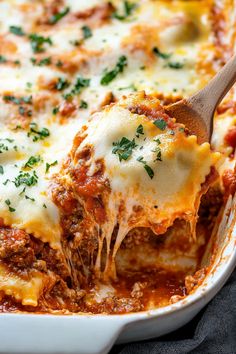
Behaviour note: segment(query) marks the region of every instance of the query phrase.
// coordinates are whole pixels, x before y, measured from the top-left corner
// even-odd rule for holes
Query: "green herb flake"
[[[144,168],[149,176],[151,180],[154,176],[154,172],[150,166],[146,164],[145,163]]]
[[[130,90],[135,92],[138,91],[138,90],[134,84],[133,83],[128,86],[118,88],[119,91],[126,90]]]
[[[144,160],[143,156],[139,156],[137,159],[137,161],[138,161],[144,165],[144,168],[147,173],[151,179],[154,177],[154,172],[150,166],[146,164],[148,163]]]
[[[127,57],[126,56],[123,56],[119,57],[118,61],[114,69],[110,71],[106,71],[100,81],[101,85],[105,86],[109,84],[110,82],[116,78],[118,74],[123,72],[125,67],[126,67],[128,63],[127,61]]]
[[[47,44],[51,46],[53,44],[51,38],[49,37],[45,37],[35,34],[30,34],[29,37],[29,39],[31,43],[31,47],[34,53],[39,53],[44,52],[46,48],[45,47],[44,45]]]
[[[44,202],[43,206],[46,210],[47,208],[47,207],[45,203]]]
[[[163,59],[168,59],[170,58],[172,54],[169,54],[161,52],[157,47],[154,47],[153,49],[153,53],[157,56]]]
[[[137,161],[142,162],[140,163],[146,164],[146,162],[143,157],[144,156],[139,156],[137,159]]]
[[[87,109],[88,107],[88,103],[86,101],[82,100],[81,100],[79,108],[82,109]]]
[[[137,128],[136,131],[136,136],[138,139],[140,135],[144,135],[143,125],[140,124]]]
[[[114,147],[112,151],[113,154],[117,154],[120,162],[123,160],[127,160],[132,154],[133,149],[138,146],[137,145],[135,142],[135,139],[129,140],[128,138],[124,137],[122,137],[120,141],[116,142],[112,142]]]
[[[25,108],[23,106],[19,106],[19,110],[18,108],[19,112],[19,114],[22,115],[24,115],[25,111]]]
[[[88,39],[88,38],[92,37],[92,32],[90,28],[91,27],[89,27],[85,25],[81,27],[81,29],[83,33],[83,37],[84,39]]]
[[[83,89],[89,87],[90,83],[90,79],[85,78],[81,77],[77,77],[74,87],[71,93],[74,94],[79,94],[82,90]]]
[[[25,34],[23,30],[20,26],[15,26],[13,25],[9,27],[9,31],[15,35],[20,36],[24,36]]]
[[[50,131],[46,128],[42,127],[44,128],[39,129],[38,125],[37,124],[32,122],[31,124],[30,122],[30,130],[27,134],[28,137],[32,137],[33,142],[35,142],[39,140],[42,140],[50,136]]]
[[[38,66],[47,66],[51,64],[51,58],[49,57],[45,57],[47,58],[44,58],[38,61],[37,60],[36,58],[30,58],[30,59],[33,64],[33,65]]]
[[[156,155],[156,160],[155,158],[154,162],[157,161],[162,161],[162,159],[161,150],[159,146],[158,146],[153,150],[151,151],[154,152]]]
[[[47,163],[46,162],[46,166],[45,173],[48,173],[51,167],[56,166],[58,163],[57,159],[56,161],[55,161],[52,163],[51,164]]]
[[[8,207],[10,212],[15,212],[15,209],[11,207],[11,202],[8,198],[6,201],[5,199],[5,203]]]
[[[38,182],[38,177],[35,171],[31,174],[28,172],[26,172],[20,171],[19,175],[17,176],[13,182],[14,183],[16,187],[18,187],[22,185],[25,185],[29,187],[36,185]]]
[[[60,60],[59,59],[56,63],[57,68],[58,67],[62,67],[63,66],[63,62]]]
[[[19,98],[16,97],[12,95],[4,95],[3,98],[3,100],[7,103],[11,102],[12,103],[19,105],[23,103],[30,104],[32,104],[32,96],[19,97]]]
[[[7,62],[7,58],[4,56],[0,55],[0,64],[5,63]]]
[[[4,169],[2,165],[0,165],[0,174],[3,175],[4,173]]]
[[[166,129],[167,124],[165,120],[163,119],[158,119],[154,121],[153,124],[158,128],[163,131]]]
[[[180,127],[179,130],[179,132],[185,132],[185,128],[184,127]]]
[[[137,6],[138,5],[129,1],[123,1],[123,9],[122,13],[120,13],[117,11],[115,11],[112,15],[112,17],[117,19],[121,21],[128,19],[133,13]]]
[[[59,107],[54,107],[52,111],[52,114],[55,115],[59,112]]]
[[[26,195],[25,196],[26,201],[27,200],[32,200],[30,201],[35,202],[35,199],[30,197]]]
[[[32,167],[36,165],[41,161],[41,157],[39,155],[37,156],[31,156],[28,160],[23,167],[23,168],[27,168],[31,169]]]
[[[8,146],[3,143],[0,143],[0,154],[4,152],[9,150]]]
[[[66,78],[59,78],[55,86],[55,89],[59,90],[57,91],[62,91],[67,88],[68,88],[70,84]]]
[[[65,16],[69,13],[70,9],[71,8],[67,7],[66,8],[62,10],[62,11],[55,14],[50,17],[49,22],[51,24],[55,24],[59,21]]]
[[[169,68],[174,69],[182,69],[184,66],[184,64],[179,62],[170,62],[167,64]]]

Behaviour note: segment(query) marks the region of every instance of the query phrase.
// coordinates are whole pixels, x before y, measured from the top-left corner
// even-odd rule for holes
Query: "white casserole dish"
[[[163,335],[179,328],[189,321],[212,299],[225,283],[232,272],[236,263],[236,210],[235,206],[236,198],[230,198],[226,206],[217,232],[213,233],[207,252],[203,258],[204,263],[209,262],[213,245],[218,245],[216,254],[210,271],[200,286],[191,294],[184,299],[172,305],[149,311],[124,315],[51,315],[11,314],[0,314],[0,353],[34,353],[57,354],[62,353],[75,354],[107,354],[114,343],[121,343],[142,340]]]

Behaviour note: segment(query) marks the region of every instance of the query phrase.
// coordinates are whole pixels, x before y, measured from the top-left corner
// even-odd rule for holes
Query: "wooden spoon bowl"
[[[211,138],[213,127],[213,120],[215,111],[217,107],[236,81],[236,55],[234,55],[206,86],[188,99],[184,99],[174,104],[165,107],[167,113],[172,117],[176,118],[177,122],[182,123],[190,130],[190,132],[198,137],[198,142],[201,143],[208,141],[209,142]]]

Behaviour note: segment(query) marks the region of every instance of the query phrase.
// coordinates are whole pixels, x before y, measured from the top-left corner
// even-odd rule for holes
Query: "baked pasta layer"
[[[166,304],[172,296],[164,279],[173,278],[177,295],[183,296],[187,293],[184,278],[198,269],[200,250],[207,241],[213,223],[202,237],[202,227],[206,218],[214,221],[223,197],[235,192],[234,158],[236,131],[234,92],[230,94],[218,110],[212,142],[212,147],[222,153],[220,168],[218,154],[210,150],[209,145],[199,146],[193,136],[166,116],[162,106],[188,96],[205,85],[231,55],[234,49],[234,1],[108,1],[84,0],[39,1],[12,0],[0,2],[0,131],[0,287],[3,311],[20,309],[44,311],[60,310],[102,312],[126,312],[146,309],[148,301],[131,295],[137,276],[126,274],[132,254],[142,248],[162,260],[168,251],[170,256],[185,259],[188,253],[191,260],[185,260],[182,267],[170,261],[171,267],[155,259],[147,265],[140,256],[134,270],[146,276],[147,289],[158,291],[158,281],[150,285],[152,279],[161,279],[163,299],[152,303],[158,306]],[[167,235],[184,227],[178,224],[184,223],[190,244],[186,241],[186,250],[178,255],[171,251],[174,240]],[[216,177],[215,168],[219,171],[220,178],[207,194],[209,201],[205,203],[194,241],[193,236],[201,194],[205,192]],[[101,306],[92,303],[98,280],[114,282],[112,289],[103,284],[104,301]],[[160,234],[166,234],[163,248],[155,245]],[[122,150],[122,137],[128,145],[128,152]],[[94,173],[100,182],[92,183]],[[156,263],[161,271],[154,268]]]

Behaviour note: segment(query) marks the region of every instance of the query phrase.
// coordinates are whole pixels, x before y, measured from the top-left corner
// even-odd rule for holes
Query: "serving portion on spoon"
[[[89,121],[76,135],[71,153],[54,182],[58,190],[67,188],[81,207],[82,213],[81,217],[82,221],[79,226],[80,244],[85,248],[91,251],[91,264],[90,271],[94,270],[97,277],[103,279],[116,278],[115,261],[117,253],[127,235],[134,230],[148,228],[156,235],[164,234],[168,228],[172,226],[176,219],[183,220],[188,223],[191,236],[195,240],[195,230],[199,205],[201,197],[218,177],[217,168],[221,154],[212,150],[209,143],[198,144],[196,135],[191,135],[186,127],[169,116],[157,98],[142,91],[123,98],[117,102],[106,106],[103,110],[92,115]],[[90,248],[92,239],[94,248]],[[68,211],[61,210],[62,215]],[[80,247],[79,243],[76,253]]]
[[[234,55],[209,83],[202,89],[188,99],[184,99],[174,104],[165,107],[167,113],[176,119],[179,123],[183,123],[190,131],[192,133],[198,137],[198,142],[200,143],[208,141],[209,143],[212,134],[214,113],[217,107],[236,81],[236,55]]]

